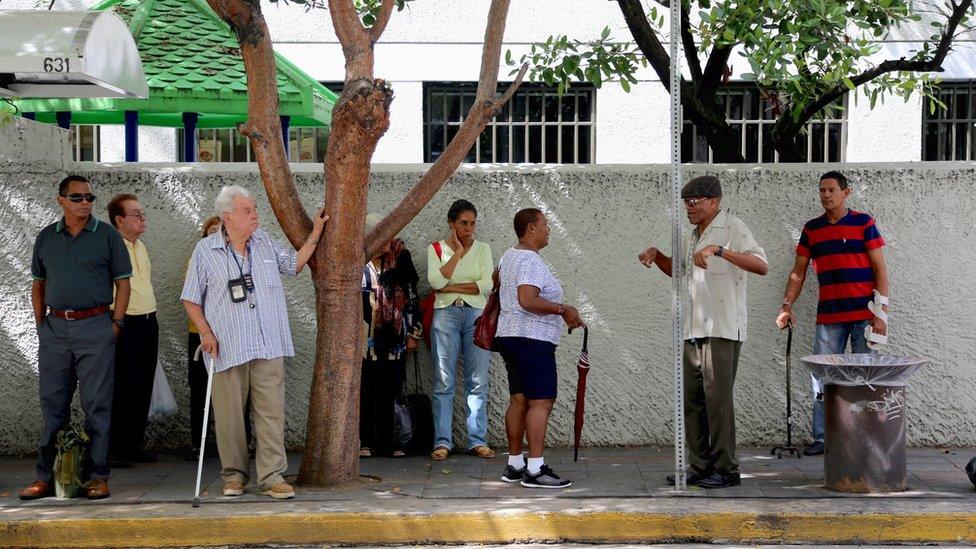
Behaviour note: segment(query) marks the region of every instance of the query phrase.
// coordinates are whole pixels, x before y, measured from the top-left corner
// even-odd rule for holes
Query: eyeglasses
[[[142,211],[136,211],[125,215],[124,217],[131,217],[135,218],[139,220],[145,220],[146,218],[145,213]]]
[[[693,207],[702,202],[708,199],[710,197],[700,197],[696,198],[692,198],[682,199],[686,207]]]
[[[68,195],[61,195],[69,200],[74,203],[81,203],[82,201],[86,201],[92,204],[96,199],[96,195],[89,193],[73,193]]]

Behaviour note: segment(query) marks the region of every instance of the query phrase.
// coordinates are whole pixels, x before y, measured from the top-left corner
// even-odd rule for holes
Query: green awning
[[[198,128],[230,128],[247,119],[247,98],[246,77],[236,36],[203,0],[106,0],[92,8],[93,11],[113,11],[125,21],[136,41],[149,87],[149,99],[98,98],[21,100],[16,103],[21,112],[34,112],[38,121],[54,123],[56,112],[70,111],[72,124],[124,124],[124,111],[138,111],[140,126],[183,127],[182,113],[199,113]],[[279,114],[290,117],[290,127],[330,126],[332,108],[338,96],[276,53],[277,78],[279,91]]]

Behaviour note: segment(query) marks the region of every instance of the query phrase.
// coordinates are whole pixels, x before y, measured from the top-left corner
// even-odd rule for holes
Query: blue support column
[[[286,116],[282,115],[280,118],[285,152],[287,157],[290,153],[290,116]]]
[[[125,111],[125,162],[138,162],[138,111]]]
[[[56,113],[56,118],[58,126],[64,129],[70,129],[71,119],[71,111],[62,111]]]
[[[32,112],[25,112],[21,114],[23,118],[31,120],[36,120],[36,113]]]
[[[184,125],[183,154],[183,162],[198,162],[196,142],[196,138],[198,117],[198,113],[183,113],[182,116]]]

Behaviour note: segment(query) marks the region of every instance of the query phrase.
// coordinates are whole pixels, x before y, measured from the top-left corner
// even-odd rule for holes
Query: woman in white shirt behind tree
[[[487,445],[487,410],[490,352],[475,345],[473,340],[475,320],[481,315],[492,287],[493,260],[489,244],[474,239],[477,217],[475,206],[465,199],[454,201],[448,212],[449,236],[444,240],[432,243],[428,248],[428,281],[436,296],[430,337],[434,367],[434,400],[435,448],[431,455],[433,460],[445,460],[453,447],[453,408],[459,356],[464,355],[464,386],[467,411],[467,452],[482,458],[492,458],[496,453]]]

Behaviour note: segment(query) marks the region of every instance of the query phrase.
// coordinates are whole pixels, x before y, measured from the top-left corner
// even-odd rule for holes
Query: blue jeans
[[[814,345],[814,354],[844,354],[849,340],[852,353],[867,353],[872,352],[868,347],[863,331],[869,322],[865,320],[853,322],[829,324],[817,324]],[[823,441],[825,428],[823,393],[823,387],[820,379],[811,373],[812,391],[814,399],[812,425],[812,435],[815,441]]]
[[[453,412],[458,360],[463,352],[464,360],[465,393],[468,413],[466,422],[468,439],[467,449],[486,444],[487,426],[487,410],[490,352],[475,345],[473,340],[475,320],[482,315],[482,309],[467,306],[461,307],[450,307],[434,310],[431,334],[432,354],[435,369],[434,376],[433,412],[435,431],[435,447],[441,446],[453,449]]]

